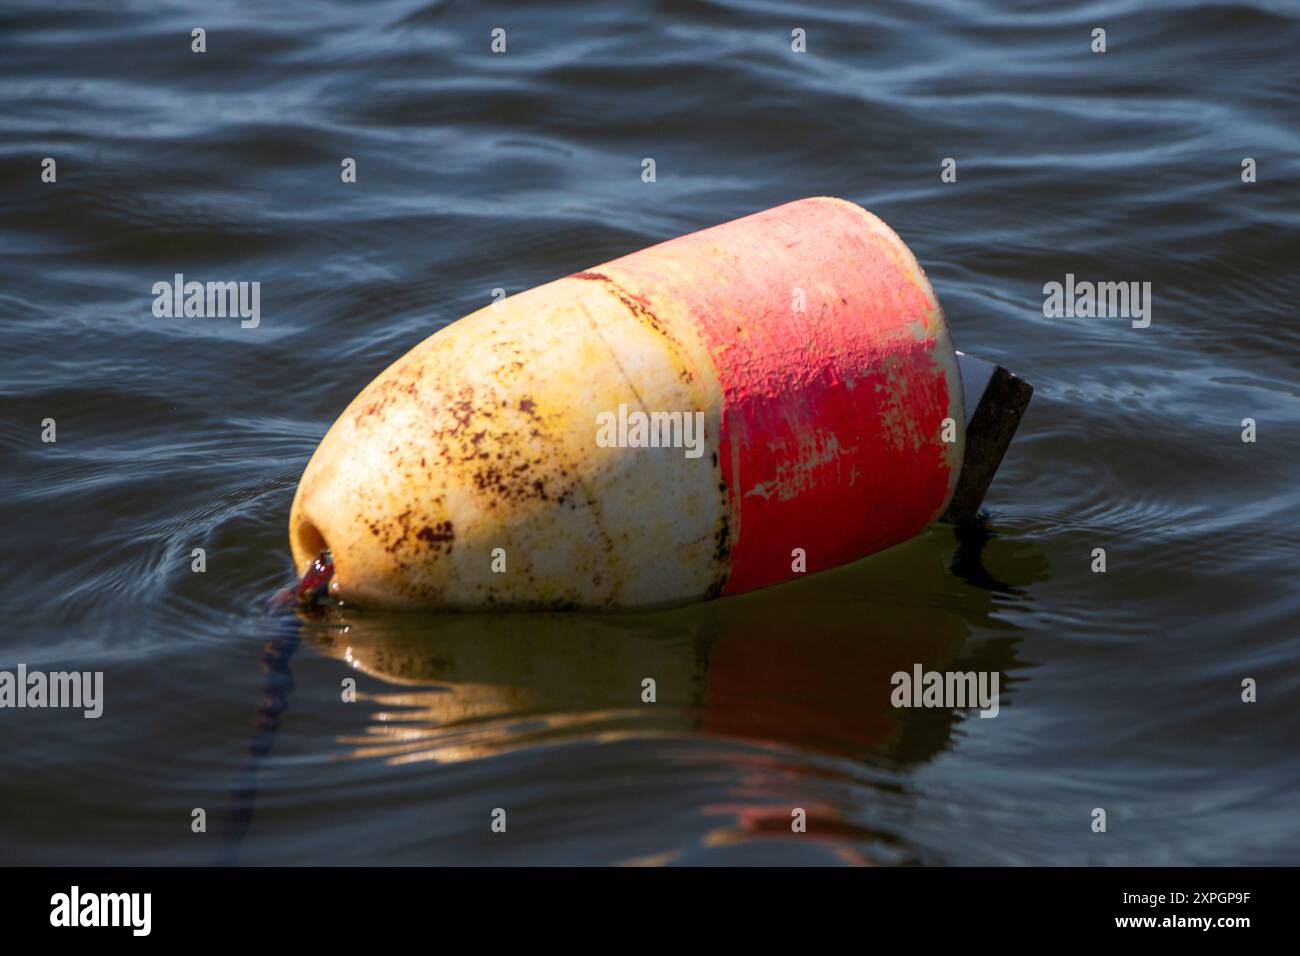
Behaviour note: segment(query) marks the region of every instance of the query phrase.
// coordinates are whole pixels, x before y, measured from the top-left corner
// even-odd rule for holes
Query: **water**
[[[0,710],[0,859],[35,863],[1295,863],[1297,852],[1297,622],[1300,235],[1299,8],[1294,3],[1038,4],[911,0],[786,14],[774,4],[659,2],[640,10],[540,3],[490,8],[396,0],[360,9],[351,4],[9,5],[0,16],[0,502],[4,527],[2,668],[103,670],[106,701],[99,721],[66,711]],[[308,626],[264,614],[267,598],[292,578],[285,527],[296,479],[329,423],[380,369],[433,331],[490,300],[694,229],[816,193],[844,196],[871,208],[899,231],[928,270],[962,349],[1016,369],[1038,391],[987,502],[986,524],[960,538],[946,525],[873,559],[765,592],[658,614],[477,617],[356,614]],[[900,711],[888,706],[889,674],[919,661],[928,668],[998,670],[1002,712]],[[261,281],[261,321],[153,318],[151,286],[180,272],[193,279]],[[1153,283],[1152,321],[1043,318],[1042,284],[1065,277]],[[492,27],[507,28],[507,54],[488,53]],[[790,833],[791,807],[808,811],[808,834]],[[358,159],[358,183],[340,183],[341,158]],[[207,28],[207,54],[189,52],[192,27]],[[57,184],[39,182],[42,157],[57,158]],[[1108,53],[1089,52],[1094,26],[1108,29]],[[658,703],[639,702],[644,676],[658,679]],[[808,54],[790,52],[791,28],[807,30]],[[940,182],[942,158],[958,159],[958,182]],[[1090,832],[1093,808],[1108,810],[1108,833]],[[1258,161],[1258,183],[1240,182],[1245,156]],[[508,811],[507,835],[488,829],[496,807]],[[657,183],[640,181],[642,158],[656,158]],[[57,444],[40,441],[43,418],[57,420]],[[1245,677],[1258,681],[1258,703],[1241,702]],[[193,809],[207,811],[207,834],[191,833]],[[1107,573],[1090,571],[1096,547],[1107,549]],[[197,547],[207,549],[207,573],[189,570]],[[342,703],[341,681],[352,677],[359,700]]]

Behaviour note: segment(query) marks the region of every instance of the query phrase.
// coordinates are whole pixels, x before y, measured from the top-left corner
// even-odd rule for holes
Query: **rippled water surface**
[[[3,603],[0,668],[103,670],[106,710],[97,722],[68,711],[0,710],[0,860],[45,863],[1279,863],[1297,861],[1300,374],[1300,186],[1300,8],[1296,4],[887,2],[791,11],[770,3],[451,4],[390,3],[8,4],[0,12],[0,412]],[[399,354],[504,289],[515,292],[661,240],[796,198],[821,193],[859,201],[899,230],[928,271],[962,349],[1012,367],[1038,388],[988,500],[985,524],[959,536],[947,525],[856,565],[743,597],[653,614],[444,616],[347,612],[310,624],[265,614],[266,599],[293,577],[285,528],[295,482],[324,431],[357,391]],[[997,670],[1004,684],[1000,715],[890,708],[889,674],[919,662],[931,669]],[[153,317],[151,286],[174,276],[262,282],[261,323]],[[1152,321],[1043,318],[1042,285],[1065,276],[1153,283]],[[790,833],[791,807],[808,810],[808,834]],[[340,183],[341,158],[358,159],[358,183]],[[507,54],[490,54],[490,30],[507,28]],[[639,702],[643,677],[657,678],[658,703]],[[508,809],[508,834],[488,830],[495,807]],[[43,157],[57,158],[57,184],[39,181]],[[958,159],[958,182],[940,182],[942,158]],[[207,54],[190,52],[193,27],[207,29]],[[1089,52],[1096,26],[1107,29],[1108,53]],[[1093,808],[1108,810],[1108,832],[1090,832]],[[191,833],[192,809],[208,811],[208,833]],[[1242,158],[1257,161],[1258,183],[1241,182]],[[641,182],[642,158],[656,158],[657,183]],[[345,677],[358,680],[358,702],[339,700]],[[793,28],[806,29],[808,53],[790,51]],[[207,573],[190,572],[195,547],[207,549]],[[1245,677],[1258,682],[1258,703],[1241,702]],[[57,420],[57,443],[41,442],[43,419]],[[1256,420],[1258,441],[1242,442],[1242,419]]]

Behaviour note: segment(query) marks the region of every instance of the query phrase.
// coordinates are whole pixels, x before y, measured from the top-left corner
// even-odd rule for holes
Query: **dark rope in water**
[[[327,597],[329,584],[333,574],[332,557],[328,551],[322,551],[295,586],[279,593],[273,601],[270,612],[277,617],[275,631],[263,654],[262,663],[265,674],[261,703],[252,721],[253,733],[246,748],[247,758],[239,772],[236,784],[229,796],[229,810],[223,837],[220,864],[235,865],[238,861],[239,848],[251,825],[257,791],[257,777],[261,764],[270,753],[282,718],[288,707],[288,696],[295,686],[290,666],[293,655],[301,643],[303,622],[299,612],[314,612]]]

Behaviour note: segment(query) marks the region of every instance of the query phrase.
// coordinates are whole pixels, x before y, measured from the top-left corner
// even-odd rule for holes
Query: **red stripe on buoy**
[[[724,398],[720,434],[721,468],[733,509],[731,568],[723,593],[733,594],[792,578],[793,548],[805,549],[808,572],[828,568],[894,545],[918,533],[942,511],[952,488],[953,464],[940,438],[943,419],[950,414],[949,377],[937,348],[951,351],[936,298],[902,241],[863,209],[837,200],[817,199],[797,202],[673,240],[617,262],[652,288],[670,290],[684,299],[716,366]],[[691,262],[712,270],[709,283],[681,281]],[[797,289],[803,289],[805,312],[797,310]]]

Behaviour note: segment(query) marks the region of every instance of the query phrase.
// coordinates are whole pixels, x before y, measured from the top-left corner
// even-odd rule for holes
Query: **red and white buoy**
[[[359,604],[442,607],[638,607],[738,593],[857,559],[908,539],[944,513],[958,488],[966,446],[967,416],[958,361],[942,311],[924,272],[900,238],[878,218],[846,200],[814,197],[668,241],[505,299],[440,330],[384,371],[350,404],[326,435],[302,477],[291,511],[291,544],[300,569],[327,547],[333,554],[332,594]]]

